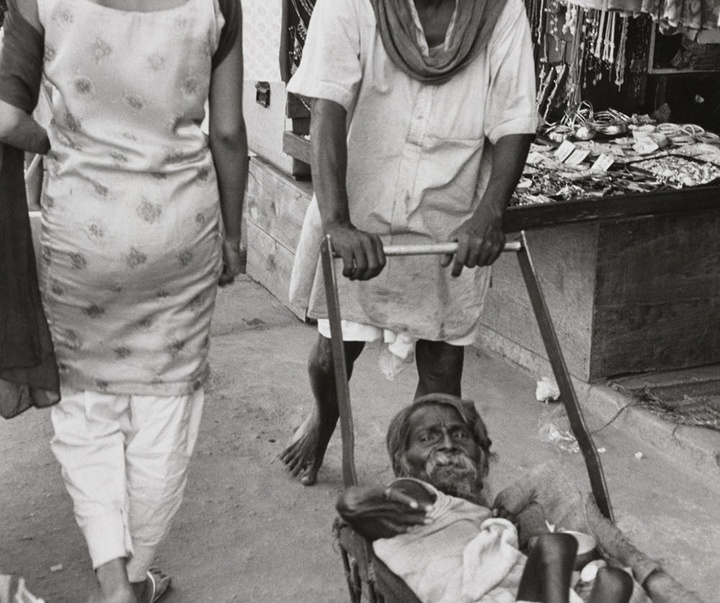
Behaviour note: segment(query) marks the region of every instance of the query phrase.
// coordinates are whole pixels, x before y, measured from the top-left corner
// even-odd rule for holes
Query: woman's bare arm
[[[243,205],[248,173],[248,150],[246,129],[242,111],[243,73],[242,29],[242,13],[239,0],[233,0],[237,2],[238,35],[230,52],[213,73],[211,81],[209,112],[209,143],[217,173],[222,216],[225,229],[225,238],[223,249],[227,275],[231,278],[241,271],[239,251]]]
[[[1,100],[0,101],[0,142],[10,145],[28,152],[44,154],[48,152],[50,146],[46,131],[31,116],[21,109]],[[21,2],[14,0],[8,0],[8,13],[14,13],[20,16],[42,35],[43,29],[39,20],[37,4],[36,0],[25,0]],[[0,45],[0,58],[3,49]]]

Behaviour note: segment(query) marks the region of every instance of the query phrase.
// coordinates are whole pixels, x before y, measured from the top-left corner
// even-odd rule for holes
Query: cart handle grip
[[[424,244],[392,245],[388,245],[383,248],[385,256],[429,255],[438,255],[453,254],[457,252],[458,246],[458,242],[449,242],[445,243]],[[521,250],[523,244],[519,241],[511,241],[506,243],[502,251],[505,252],[517,252]]]

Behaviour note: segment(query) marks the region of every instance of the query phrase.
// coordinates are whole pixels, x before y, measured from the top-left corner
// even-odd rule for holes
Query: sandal
[[[159,570],[152,567],[147,573],[147,578],[150,583],[150,603],[155,603],[161,599],[168,591],[171,583],[171,578]]]

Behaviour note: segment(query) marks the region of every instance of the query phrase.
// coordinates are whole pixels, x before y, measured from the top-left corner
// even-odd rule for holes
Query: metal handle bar
[[[447,243],[392,245],[384,246],[384,254],[387,256],[428,255],[455,254],[458,248],[458,243],[454,242]],[[511,241],[506,243],[502,251],[505,252],[517,252],[521,250],[523,244],[519,241]]]
[[[420,244],[410,244],[388,245],[383,247],[384,254],[389,257],[394,256],[425,255],[438,255],[453,254],[457,252],[458,246],[458,242],[448,242],[444,243]],[[506,243],[502,251],[505,252],[519,252],[522,248],[522,241],[511,241]],[[336,251],[334,251],[335,257],[339,257]]]

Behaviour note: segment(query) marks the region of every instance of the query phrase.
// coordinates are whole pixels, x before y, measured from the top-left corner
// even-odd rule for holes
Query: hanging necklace
[[[615,83],[619,90],[621,89],[624,83],[625,72],[626,68],[626,52],[628,32],[628,28],[629,16],[624,14],[622,17],[622,22],[619,46],[615,63]]]

